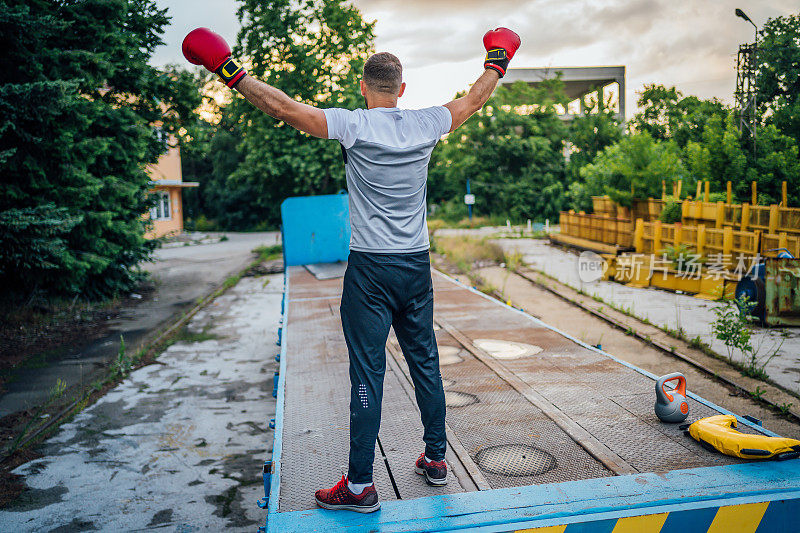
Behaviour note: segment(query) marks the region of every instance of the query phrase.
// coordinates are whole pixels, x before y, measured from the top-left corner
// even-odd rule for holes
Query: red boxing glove
[[[494,30],[490,30],[484,35],[483,40],[484,47],[487,51],[484,67],[493,69],[497,71],[502,79],[505,74],[509,61],[514,55],[521,43],[520,37],[514,31],[501,27]]]
[[[246,71],[231,58],[231,49],[221,36],[207,28],[197,28],[189,33],[183,41],[182,46],[183,54],[189,62],[199,65],[201,64],[210,71],[218,74],[224,83],[232,88],[246,75]]]

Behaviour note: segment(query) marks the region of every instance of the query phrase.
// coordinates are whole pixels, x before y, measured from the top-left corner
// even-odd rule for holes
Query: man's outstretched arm
[[[498,28],[485,34],[483,40],[487,53],[484,63],[485,71],[471,88],[467,95],[452,101],[444,106],[449,109],[452,119],[451,132],[458,128],[473,114],[482,108],[496,87],[500,78],[504,76],[509,62],[521,44],[519,36],[514,32],[506,28]]]
[[[251,103],[274,118],[281,120],[299,130],[317,137],[328,138],[327,121],[322,110],[294,100],[278,89],[248,76],[245,70],[232,59],[230,47],[221,36],[206,28],[197,28],[186,36],[182,45],[183,55],[193,64],[201,64],[210,71],[219,75],[222,81],[231,88],[235,88]]]
[[[250,102],[255,106],[274,118],[281,120],[293,127],[316,137],[328,138],[328,131],[327,122],[324,112],[320,109],[294,100],[278,89],[249,76],[244,76],[236,86],[237,90]]]
[[[487,69],[472,86],[467,95],[456,99],[444,105],[451,112],[452,120],[450,133],[461,126],[469,117],[482,108],[495,89],[500,78],[499,74],[495,70]]]

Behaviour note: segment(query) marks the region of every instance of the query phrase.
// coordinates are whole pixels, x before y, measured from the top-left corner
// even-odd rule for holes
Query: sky
[[[646,83],[674,85],[685,94],[708,98],[715,97],[732,105],[736,76],[736,52],[740,43],[753,42],[753,26],[734,15],[734,9],[740,6],[759,27],[769,18],[800,11],[796,0],[354,0],[366,20],[376,21],[376,50],[393,52],[402,61],[407,89],[399,105],[406,108],[418,108],[447,103],[457,91],[466,89],[481,74],[484,51],[481,38],[487,30],[500,26],[510,27],[521,36],[522,45],[509,66],[513,68],[625,65],[626,73],[628,119],[635,111],[636,92]],[[197,26],[208,26],[233,43],[239,29],[236,0],[156,0],[160,7],[167,7],[172,20],[163,37],[166,44],[157,49],[151,62],[157,65],[172,63],[189,66],[181,54],[180,45],[184,35]]]

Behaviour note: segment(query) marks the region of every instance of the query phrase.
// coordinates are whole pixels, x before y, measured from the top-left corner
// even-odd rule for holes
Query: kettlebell
[[[655,412],[658,417],[661,421],[675,423],[684,421],[687,417],[689,413],[689,406],[686,397],[686,380],[683,374],[676,372],[659,377],[656,381],[655,388],[656,393]],[[667,382],[677,380],[677,386],[668,392],[664,387]]]

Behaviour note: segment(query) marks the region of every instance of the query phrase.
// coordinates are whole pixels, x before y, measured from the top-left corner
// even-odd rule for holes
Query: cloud
[[[376,20],[376,48],[396,53],[404,63],[409,88],[404,99],[408,107],[419,107],[441,103],[480,75],[483,54],[482,35],[486,30],[499,26],[508,26],[521,35],[523,44],[512,63],[512,67],[626,65],[629,109],[634,110],[635,91],[652,82],[678,86],[683,92],[707,98],[716,96],[731,103],[735,78],[735,56],[739,43],[752,40],[752,27],[732,14],[742,0],[720,0],[701,2],[664,0],[458,0],[354,0],[367,20]],[[158,0],[160,6],[169,8],[173,20],[165,35],[166,46],[157,51],[154,63],[183,62],[179,47],[184,34],[195,26],[210,26],[233,42],[239,29],[235,14],[238,4],[235,0]],[[796,0],[750,0],[744,9],[756,23],[762,24],[767,18],[797,12]]]

